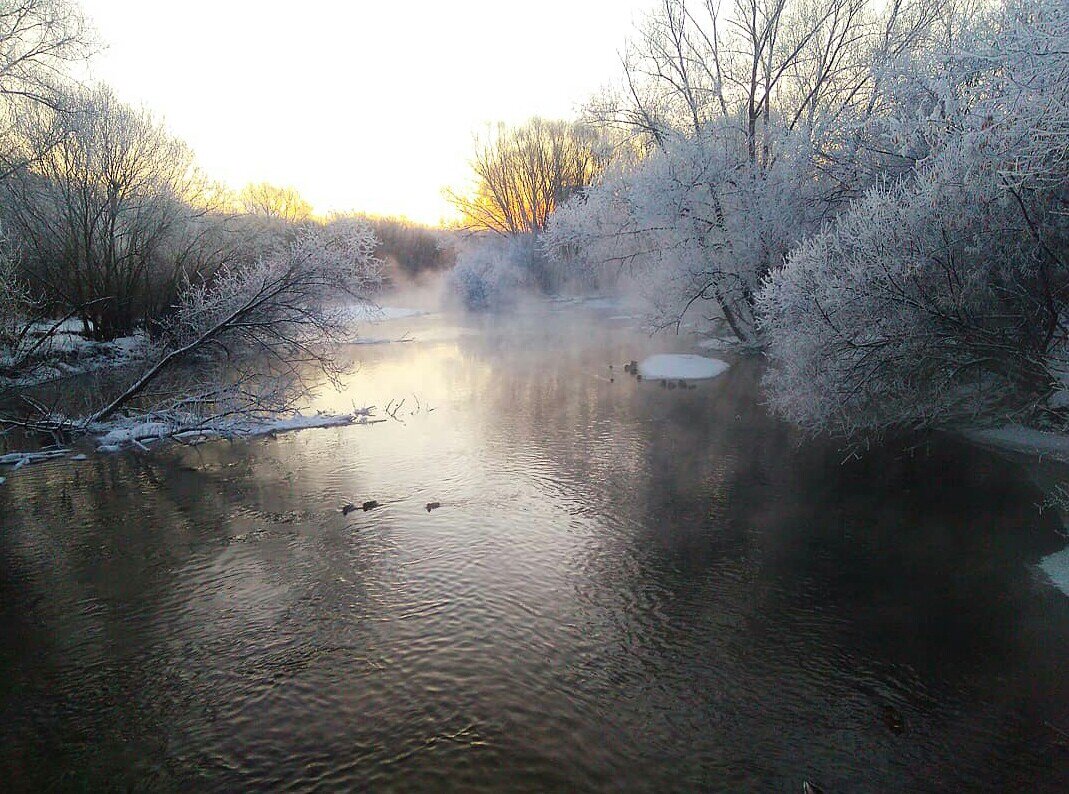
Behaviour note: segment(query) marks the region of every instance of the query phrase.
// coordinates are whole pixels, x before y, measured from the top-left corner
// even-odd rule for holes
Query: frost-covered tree
[[[77,309],[84,320],[86,335],[102,341],[129,333],[137,324],[158,311],[160,300],[169,301],[188,263],[191,242],[197,239],[196,221],[207,213],[205,183],[198,173],[191,150],[172,135],[150,113],[123,104],[107,86],[71,90],[68,106],[77,109],[58,112],[43,106],[27,109],[17,123],[24,164],[0,183],[7,223],[23,249],[28,284],[63,313]]]
[[[0,0],[0,177],[25,162],[26,150],[15,145],[15,124],[19,115],[36,106],[44,106],[60,112],[69,109],[68,76],[74,67],[86,59],[92,52],[94,37],[77,4],[64,0]]]
[[[778,157],[764,168],[755,168],[724,135],[672,135],[638,164],[615,168],[581,199],[565,206],[554,215],[546,241],[557,256],[577,255],[609,272],[621,269],[649,285],[644,290],[664,324],[676,323],[692,304],[713,305],[710,314],[723,318],[740,341],[751,341],[754,335],[753,297],[770,262],[780,262],[792,244],[818,221],[814,209],[817,185],[812,179],[811,150],[805,136],[777,142]]]
[[[468,239],[458,246],[455,265],[448,275],[447,286],[467,309],[476,311],[500,309],[512,303],[522,289],[533,287],[532,280],[531,263],[537,255],[534,238],[530,235],[515,235],[508,237],[485,235]]]
[[[657,295],[656,311],[664,325],[678,323],[690,308],[702,305],[708,317],[722,318],[741,342],[755,341],[754,295],[768,272],[781,266],[787,251],[870,186],[888,158],[872,124],[882,95],[875,66],[921,46],[935,15],[928,4],[895,2],[879,13],[865,0],[736,0],[732,3],[689,4],[680,0],[665,0],[625,56],[623,85],[590,108],[595,122],[631,133],[646,155],[628,159],[552,218],[547,243],[552,254],[603,271],[625,264],[629,274],[654,282],[644,293]]]
[[[346,317],[333,308],[343,298],[366,300],[381,278],[381,262],[373,254],[378,241],[366,224],[348,218],[325,227],[311,226],[303,229],[287,247],[253,263],[222,267],[208,279],[187,284],[162,336],[160,355],[124,391],[92,415],[86,424],[104,423],[153,388],[154,401],[141,410],[183,428],[218,420],[223,415],[272,413],[292,407],[292,401],[307,394],[307,379],[321,373],[333,378],[340,372],[332,350],[345,331]],[[163,391],[156,386],[165,376],[193,360],[224,362],[221,373],[208,369],[206,376],[187,369],[183,378]]]
[[[93,36],[77,4],[66,0],[0,0],[0,94],[8,98],[21,97],[57,108],[64,107],[66,76],[72,65],[84,60],[91,53]]]
[[[975,44],[925,79],[935,90],[924,114],[906,106],[896,123],[903,147],[922,142],[929,153],[913,175],[873,189],[820,234],[796,247],[784,269],[772,274],[759,300],[773,367],[767,379],[775,407],[809,429],[856,436],[889,428],[944,424],[993,413],[1034,418],[1067,366],[1069,281],[1069,8],[1059,0],[1010,3],[987,43]]]

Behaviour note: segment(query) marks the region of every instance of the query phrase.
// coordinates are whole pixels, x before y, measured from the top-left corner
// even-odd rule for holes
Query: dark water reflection
[[[1035,575],[1035,562],[1064,545],[1058,521],[1019,464],[954,443],[876,453],[846,463],[836,447],[803,443],[756,404],[754,366],[742,363],[720,379],[687,392],[638,383],[606,366],[682,342],[634,337],[614,323],[573,310],[527,313],[517,322],[423,319],[398,322],[417,342],[353,348],[361,364],[347,393],[322,398],[325,409],[407,398],[397,421],[150,455],[101,456],[20,470],[0,491],[0,762],[7,789],[39,789],[746,790],[800,791],[805,778],[831,791],[947,790],[1065,790],[1069,785],[1069,600]],[[367,498],[383,507],[342,517],[339,505]]]

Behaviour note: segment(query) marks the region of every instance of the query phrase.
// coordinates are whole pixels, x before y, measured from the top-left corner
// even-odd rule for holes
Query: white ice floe
[[[726,371],[730,365],[722,360],[690,354],[659,354],[648,357],[639,363],[639,373],[646,379],[690,380],[714,378]]]
[[[1045,557],[1040,562],[1040,567],[1050,580],[1052,584],[1064,593],[1069,596],[1069,546],[1064,549]]]

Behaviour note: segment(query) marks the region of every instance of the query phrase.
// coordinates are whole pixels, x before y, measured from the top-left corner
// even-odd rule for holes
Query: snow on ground
[[[1060,551],[1045,557],[1040,562],[1040,567],[1048,577],[1053,585],[1069,596],[1069,546]]]
[[[81,334],[84,328],[81,318],[71,317],[60,322],[55,320],[41,320],[33,322],[29,324],[29,334],[36,335],[42,336],[54,330],[55,333]]]
[[[377,345],[410,342],[415,340],[409,336],[404,336],[396,338],[388,337],[371,337],[359,336],[349,340],[345,344],[356,345]]]
[[[17,470],[28,464],[60,457],[64,457],[73,450],[64,448],[58,449],[27,452],[13,452],[0,455],[0,465],[11,465]]]
[[[109,367],[123,366],[143,358],[150,349],[150,342],[143,332],[105,342],[98,342],[86,339],[77,333],[61,329],[36,352],[35,358],[39,353],[43,360],[26,366],[24,370],[14,377],[0,377],[0,386],[13,387],[27,387],[66,377],[78,375]],[[10,356],[0,355],[0,367],[13,367],[17,364]],[[66,325],[74,321],[67,321]]]
[[[639,374],[648,379],[686,380],[714,378],[726,371],[730,365],[722,360],[690,354],[659,354],[648,357],[639,363]]]
[[[168,422],[126,419],[110,424],[107,429],[97,428],[98,452],[116,452],[131,446],[146,449],[146,443],[172,438],[189,443],[219,438],[253,437],[316,428],[338,427],[356,424],[370,424],[378,420],[372,419],[373,409],[366,406],[348,414],[322,414],[306,415],[299,413],[274,419],[254,420],[238,420],[191,428]],[[68,457],[73,451],[70,447],[45,450],[0,454],[0,465],[10,465],[15,470],[36,462]],[[88,458],[83,452],[69,457],[73,461],[84,461]],[[6,478],[0,477],[0,485]]]
[[[966,430],[964,434],[967,438],[982,444],[1027,454],[1069,462],[1069,435],[1049,432],[1012,424],[999,427]]]
[[[714,337],[699,340],[696,344],[697,347],[704,350],[725,350],[732,346],[732,341]]]

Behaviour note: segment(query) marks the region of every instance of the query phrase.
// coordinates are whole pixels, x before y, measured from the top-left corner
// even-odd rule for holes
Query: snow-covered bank
[[[217,438],[246,438],[316,428],[340,427],[355,424],[369,424],[372,420],[373,408],[365,407],[346,414],[319,413],[312,415],[297,413],[288,416],[270,419],[243,419],[211,421],[201,425],[160,421],[133,421],[127,420],[110,425],[110,429],[96,428],[95,433],[99,443],[97,450],[101,452],[114,452],[129,446],[144,447],[146,442],[170,439],[188,442],[196,442]]]
[[[373,419],[373,408],[365,407],[346,414],[321,413],[310,415],[298,413],[273,419],[220,421],[197,426],[172,422],[127,419],[90,429],[98,441],[97,452],[109,453],[132,447],[145,450],[150,443],[168,440],[175,440],[186,443],[199,443],[214,439],[249,438],[316,428],[340,427],[357,424],[370,424],[380,420]],[[88,457],[83,453],[73,454],[73,448],[58,448],[33,451],[13,452],[0,455],[0,466],[11,466],[16,470],[34,463],[69,457],[73,461],[84,461]],[[0,477],[0,485],[7,479]]]
[[[346,323],[377,323],[426,315],[428,312],[422,309],[406,307],[379,306],[369,303],[361,303],[340,307],[333,310],[334,316],[340,321]]]
[[[708,379],[717,377],[731,367],[726,361],[690,354],[657,354],[644,359],[638,366],[639,373],[646,379],[689,380]]]
[[[0,455],[0,465],[8,465],[13,466],[14,470],[18,470],[24,466],[33,463],[63,457],[70,453],[72,450],[68,448],[55,449],[27,452],[14,452]],[[0,483],[5,481],[0,477]]]
[[[124,366],[142,360],[150,350],[150,343],[144,332],[106,342],[99,342],[86,339],[74,327],[71,320],[66,322],[26,361],[20,361],[19,356],[8,353],[0,354],[0,370],[9,370],[9,375],[0,375],[0,388],[23,388],[37,385],[66,377],[70,377],[108,368]]]
[[[1040,562],[1040,567],[1053,585],[1069,596],[1069,546],[1064,549],[1045,557]]]
[[[990,447],[1069,462],[1069,435],[1040,430],[1014,424],[990,428],[977,428],[964,431],[964,435],[970,440]]]

